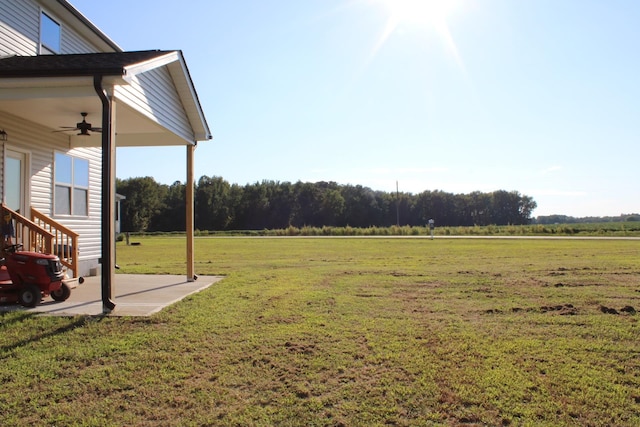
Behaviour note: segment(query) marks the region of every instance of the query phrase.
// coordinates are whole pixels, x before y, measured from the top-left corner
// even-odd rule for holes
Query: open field
[[[640,330],[635,309],[640,310],[640,242],[619,240],[544,240],[308,238],[197,238],[197,274],[226,275],[225,280],[149,318],[73,318],[37,317],[14,311],[0,316],[0,410],[3,425],[174,426],[314,425],[321,426],[421,425],[640,425]],[[118,261],[124,273],[184,273],[184,240],[178,237],[135,238],[141,246],[118,245]]]

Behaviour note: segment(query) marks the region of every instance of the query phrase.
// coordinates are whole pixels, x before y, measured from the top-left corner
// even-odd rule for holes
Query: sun
[[[434,33],[444,42],[450,52],[459,60],[457,49],[449,28],[449,19],[462,8],[462,0],[367,0],[372,3],[383,8],[387,16],[385,27],[373,52],[376,53],[397,29],[405,26]]]
[[[459,6],[459,2],[455,0],[373,0],[380,3],[387,9],[389,16],[389,22],[395,27],[404,24],[409,24],[423,26],[430,26],[438,28],[444,25],[446,26],[447,18],[456,11]]]

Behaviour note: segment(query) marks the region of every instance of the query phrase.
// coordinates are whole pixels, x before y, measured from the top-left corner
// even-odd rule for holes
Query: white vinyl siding
[[[60,44],[58,53],[62,54],[83,53],[92,53],[100,51],[63,20],[54,13],[46,9],[41,8],[37,2],[30,0],[0,0],[0,55],[11,55],[15,54],[28,56],[37,55],[40,51],[40,23],[41,13],[48,15],[51,19],[60,24]]]
[[[22,120],[9,114],[0,112],[0,122],[11,123],[11,130],[8,145],[28,152],[30,159],[30,194],[28,202],[31,206],[76,232],[80,234],[79,241],[80,261],[87,260],[95,260],[101,256],[101,242],[100,238],[101,224],[101,148],[80,148],[68,149],[68,137],[58,133],[52,134],[51,130],[28,121]],[[54,155],[56,151],[89,160],[89,186],[88,217],[56,217],[53,213],[53,204],[52,199],[54,180],[53,173]]]
[[[130,85],[116,87],[116,97],[164,127],[188,141],[193,141],[194,135],[172,79],[166,67],[161,67],[141,74],[134,78]]]
[[[100,51],[95,46],[83,39],[81,35],[63,21],[59,20],[55,15],[50,14],[47,10],[43,10],[44,13],[48,15],[53,19],[60,23],[61,27],[60,48],[59,54],[95,53]]]
[[[86,41],[76,32],[68,26],[63,24],[62,26],[61,49],[61,54],[88,53],[94,53],[101,51]]]
[[[40,9],[38,5],[31,1],[0,0],[0,55],[10,55],[14,54],[23,55],[36,55],[38,51],[39,31],[39,17]]]

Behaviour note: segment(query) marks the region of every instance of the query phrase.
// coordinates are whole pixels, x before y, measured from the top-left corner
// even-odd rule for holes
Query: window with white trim
[[[85,159],[80,158],[61,153],[56,153],[54,166],[55,170],[54,211],[55,215],[88,216],[89,169],[89,161]]]
[[[40,54],[56,54],[60,53],[61,39],[61,29],[60,24],[44,12],[41,13],[40,32]]]

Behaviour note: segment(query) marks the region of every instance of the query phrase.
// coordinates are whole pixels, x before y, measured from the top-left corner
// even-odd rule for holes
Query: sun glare
[[[446,24],[446,20],[455,10],[458,3],[454,0],[379,0],[389,12],[390,20],[397,26],[405,23],[409,24],[424,25],[439,27]]]
[[[461,0],[368,0],[371,2],[381,6],[385,9],[388,16],[385,27],[374,51],[374,55],[399,27],[406,26],[425,30],[435,32],[438,36],[445,44],[449,52],[460,62],[456,46],[449,29],[448,21],[454,13],[458,11],[461,7]]]

